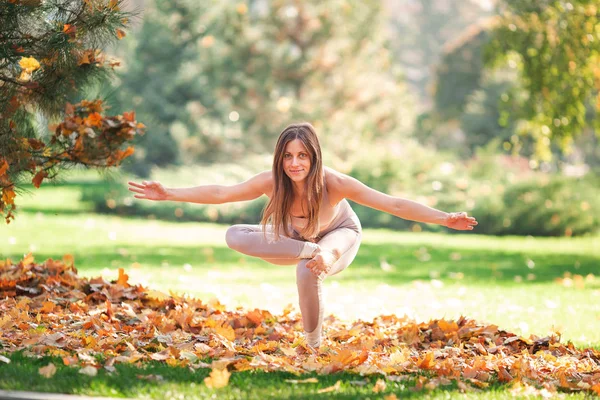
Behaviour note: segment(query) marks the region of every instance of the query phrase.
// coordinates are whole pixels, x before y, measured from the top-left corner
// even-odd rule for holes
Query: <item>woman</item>
[[[157,182],[130,183],[129,190],[136,193],[135,198],[154,200],[167,200],[208,204],[215,204],[256,199],[264,194],[269,198],[260,225],[234,225],[227,230],[226,241],[229,247],[242,253],[261,258],[268,262],[279,265],[295,265],[300,306],[307,343],[314,348],[320,347],[323,316],[322,282],[325,277],[337,274],[350,265],[357,253],[362,237],[361,224],[346,199],[409,220],[443,225],[457,230],[472,230],[477,221],[465,213],[446,213],[403,198],[393,197],[370,188],[354,178],[322,165],[321,147],[314,129],[309,123],[291,124],[282,131],[276,144],[272,170],[262,172],[242,183],[230,186],[206,185],[190,188],[167,189]]]

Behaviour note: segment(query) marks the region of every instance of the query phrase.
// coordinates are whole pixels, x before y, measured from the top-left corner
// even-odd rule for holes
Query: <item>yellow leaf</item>
[[[21,262],[23,266],[26,266],[34,263],[34,255],[33,257],[32,253],[28,253],[28,254],[24,256]]]
[[[146,293],[147,297],[161,301],[168,299],[170,296],[162,292],[155,290],[147,290]]]
[[[56,368],[54,364],[51,363],[44,367],[41,367],[38,371],[40,375],[44,376],[46,378],[50,378],[55,374],[57,369]]]
[[[207,387],[214,389],[221,388],[227,386],[231,373],[226,369],[212,369],[211,373],[210,373],[209,377],[205,378],[204,381]]]
[[[110,0],[109,4],[109,8],[117,11],[119,10],[118,3],[120,2],[117,0]]]
[[[19,64],[23,70],[28,72],[29,73],[30,73],[40,68],[40,63],[33,57],[22,57],[19,63]]]
[[[70,254],[65,254],[63,257],[63,263],[67,266],[73,266],[74,264],[74,256]]]
[[[225,338],[230,341],[234,341],[236,336],[234,330],[229,324],[225,323],[224,324],[216,326],[214,329],[215,333],[219,334]]]
[[[31,74],[28,72],[24,70],[23,70],[17,80],[21,82],[27,82],[31,80]]]

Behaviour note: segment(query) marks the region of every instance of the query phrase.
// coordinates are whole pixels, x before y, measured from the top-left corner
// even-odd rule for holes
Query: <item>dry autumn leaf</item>
[[[97,368],[96,368],[92,366],[87,366],[77,371],[81,374],[82,374],[93,377],[96,376],[98,371]]]
[[[215,389],[221,388],[227,386],[228,384],[231,373],[226,369],[213,369],[208,377],[204,379],[204,381],[207,387]]]
[[[535,385],[551,391],[562,390],[596,393],[600,390],[600,352],[596,349],[578,349],[571,343],[561,343],[559,334],[546,337],[524,337],[464,317],[454,320],[415,321],[393,315],[379,316],[371,322],[359,321],[347,324],[332,318],[328,321],[328,335],[323,338],[323,349],[317,352],[307,351],[300,327],[301,315],[289,308],[280,315],[272,315],[266,310],[229,310],[215,298],[207,301],[156,292],[128,282],[123,270],[113,283],[98,277],[91,279],[78,276],[71,257],[37,263],[30,253],[19,262],[0,259],[0,341],[13,351],[28,349],[35,355],[52,354],[60,357],[66,365],[110,369],[116,363],[135,363],[155,359],[168,365],[213,369],[206,383],[212,387],[227,385],[231,370],[239,371],[254,370],[290,372],[296,374],[315,372],[321,375],[344,371],[363,375],[385,375],[387,380],[400,382],[419,373],[416,390],[432,390],[455,381],[461,391],[478,390],[496,382],[529,382],[519,390],[532,391]],[[32,335],[32,324],[45,327],[44,333]],[[339,390],[340,381],[324,392]],[[206,356],[213,360],[211,365],[201,362]],[[383,381],[375,385],[374,390],[383,390]],[[298,383],[317,383],[315,377]],[[103,355],[104,361],[99,364],[95,355]]]
[[[378,379],[376,382],[376,383],[373,388],[373,392],[377,393],[385,391],[387,386],[386,383],[383,379]]]
[[[290,383],[295,384],[314,383],[318,383],[318,379],[316,378],[309,378],[302,380],[287,379],[284,381]]]
[[[339,391],[339,390],[341,386],[341,382],[339,379],[335,384],[329,387],[322,389],[318,390],[317,393],[325,393]]]
[[[46,378],[50,378],[55,374],[57,370],[54,364],[51,363],[44,367],[41,367],[38,371],[40,375],[44,376]]]

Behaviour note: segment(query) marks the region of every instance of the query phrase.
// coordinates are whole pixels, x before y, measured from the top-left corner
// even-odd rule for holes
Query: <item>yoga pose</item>
[[[320,347],[323,316],[322,282],[325,277],[337,274],[347,268],[356,256],[362,237],[361,225],[347,199],[372,208],[383,211],[404,219],[441,225],[458,230],[472,230],[478,222],[464,212],[448,213],[437,210],[413,201],[388,195],[375,190],[353,178],[323,165],[319,141],[314,129],[309,123],[291,124],[283,130],[278,139],[274,154],[272,170],[259,173],[246,181],[232,186],[214,185],[204,185],[190,188],[165,188],[158,182],[129,183],[129,190],[136,193],[135,198],[153,200],[166,200],[207,204],[218,204],[256,199],[264,194],[269,198],[259,225],[233,225],[226,231],[226,241],[229,247],[244,254],[261,258],[270,263],[280,265],[295,265],[300,307],[307,344],[314,348]]]

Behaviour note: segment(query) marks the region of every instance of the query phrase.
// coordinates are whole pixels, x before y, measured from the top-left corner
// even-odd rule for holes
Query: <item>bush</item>
[[[577,236],[600,231],[600,197],[597,189],[600,185],[600,177],[590,173],[582,180],[532,171],[526,159],[495,154],[492,148],[479,150],[477,156],[467,163],[454,161],[450,156],[407,143],[400,149],[388,149],[374,157],[366,148],[363,159],[357,160],[347,173],[379,191],[419,202],[443,211],[466,211],[477,218],[479,224],[473,233],[498,235]],[[127,189],[126,179],[122,178],[119,182],[106,182],[82,186],[82,200],[93,202],[96,212],[126,215],[148,216],[168,220],[258,224],[267,198],[263,197],[254,201],[216,205],[205,205],[184,203],[137,201]],[[253,174],[270,167],[268,156],[250,160],[245,165],[219,164],[152,171],[152,179],[158,180],[170,187],[187,187],[210,183],[231,184],[243,181]],[[438,225],[424,224],[398,218],[389,214],[353,203],[352,206],[365,228],[384,227],[398,230],[458,232]],[[327,163],[339,170],[344,170],[333,163]]]
[[[576,236],[598,232],[600,228],[600,198],[598,194],[597,178],[576,179],[559,176],[546,176],[515,184],[507,188],[500,201],[496,200],[481,201],[472,213],[478,217],[480,223],[478,230],[482,233],[501,235],[566,236]]]

